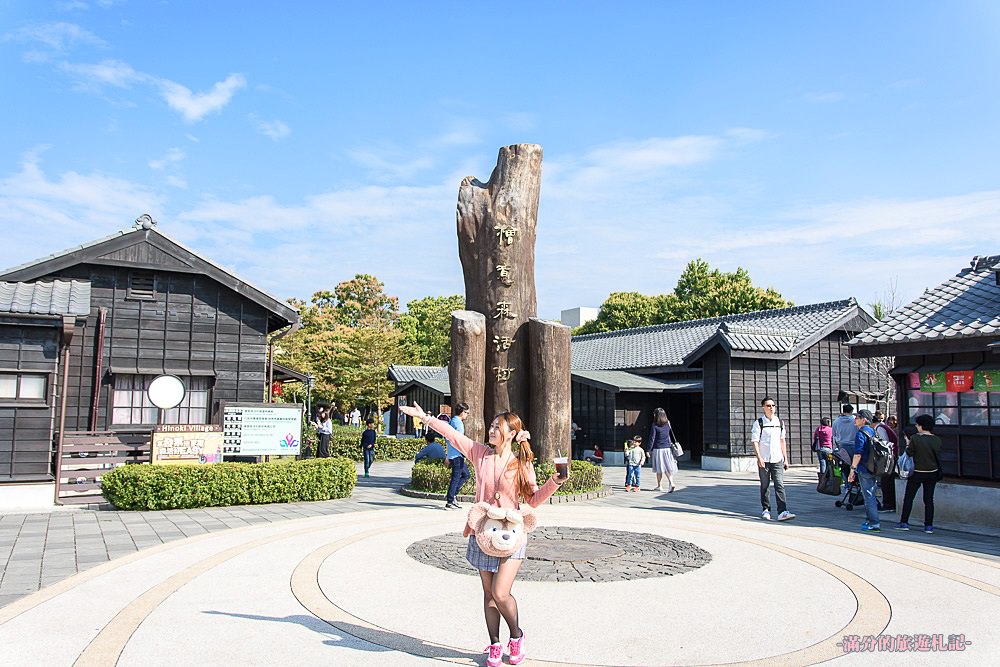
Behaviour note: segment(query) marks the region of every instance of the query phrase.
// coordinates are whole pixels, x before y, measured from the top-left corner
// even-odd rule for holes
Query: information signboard
[[[153,434],[151,446],[151,463],[156,464],[209,464],[221,462],[223,454],[223,429],[217,424],[198,424],[192,425],[170,424],[156,426]]]
[[[296,455],[300,454],[302,415],[302,404],[239,403],[226,403],[223,408],[223,456],[237,456]]]

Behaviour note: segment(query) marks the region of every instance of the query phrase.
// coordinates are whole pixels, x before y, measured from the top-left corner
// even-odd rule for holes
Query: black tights
[[[480,574],[484,593],[484,613],[491,644],[499,643],[500,623],[501,615],[506,622],[511,638],[518,638],[522,634],[519,627],[517,601],[510,592],[518,570],[522,561],[518,559],[511,559],[503,558],[496,573],[480,570]]]

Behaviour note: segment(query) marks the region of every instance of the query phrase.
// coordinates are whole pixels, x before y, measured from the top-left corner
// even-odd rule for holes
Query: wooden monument
[[[519,144],[500,148],[496,166],[486,184],[471,176],[463,179],[458,195],[457,222],[459,253],[465,280],[466,310],[452,313],[452,355],[449,370],[452,401],[469,403],[472,413],[465,423],[467,433],[476,440],[486,442],[485,428],[496,414],[508,410],[518,413],[532,434],[532,446],[539,459],[550,460],[558,449],[567,454],[570,449],[570,328],[556,322],[538,320],[534,274],[534,257],[541,174],[542,148],[536,144]]]

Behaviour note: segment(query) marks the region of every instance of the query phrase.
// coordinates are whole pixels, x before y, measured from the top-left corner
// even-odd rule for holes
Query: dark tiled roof
[[[91,285],[89,281],[57,281],[28,283],[24,282],[0,282],[0,313],[43,315],[65,315],[86,316],[90,314]]]
[[[702,385],[701,380],[665,381],[618,370],[573,370],[572,376],[574,380],[616,391],[629,392],[661,392],[680,389],[686,390],[700,389]]]
[[[854,298],[847,300],[770,310],[574,337],[571,344],[573,370],[598,370],[683,367],[717,342],[723,343],[735,351],[792,354],[819,335],[824,335],[862,313]]]
[[[389,379],[396,381],[396,390],[390,395],[394,396],[407,393],[412,386],[420,386],[431,390],[445,396],[450,396],[450,380],[447,367],[405,366],[392,365],[389,370]],[[407,380],[394,380],[398,376],[406,376]]]
[[[7,269],[0,271],[0,278],[23,281],[33,281],[68,267],[88,263],[102,264],[108,261],[107,255],[122,251],[126,247],[139,245],[144,242],[170,255],[175,263],[169,266],[145,265],[152,269],[193,271],[205,274],[243,296],[261,305],[284,322],[278,328],[297,322],[299,318],[297,311],[285,303],[257,288],[231,271],[198,254],[162,232],[157,227],[149,228],[135,227]],[[143,262],[129,262],[129,264],[143,265]]]
[[[1000,270],[1000,255],[985,257],[974,257],[970,265],[948,281],[933,289],[926,290],[920,297],[865,330],[849,342],[849,346],[862,346],[902,342],[921,342],[952,338],[995,337],[1000,335],[1000,288],[997,284],[996,272]]]
[[[724,322],[719,328],[719,336],[725,340],[731,350],[738,351],[758,352],[789,353],[794,349],[796,343],[803,333],[798,330],[792,329],[747,326],[742,324]]]
[[[439,375],[443,372],[447,380],[447,369],[441,367],[431,366],[420,366],[390,365],[388,372],[388,379],[392,380],[399,385],[407,383],[416,380],[427,380]]]

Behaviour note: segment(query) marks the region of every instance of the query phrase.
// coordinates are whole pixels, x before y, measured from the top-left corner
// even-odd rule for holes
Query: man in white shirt
[[[796,516],[787,510],[783,479],[783,473],[788,467],[787,461],[786,434],[784,425],[776,415],[776,400],[766,396],[761,402],[764,414],[754,422],[751,432],[752,443],[757,459],[760,487],[760,497],[762,508],[761,519],[771,520],[769,490],[772,479],[774,483],[778,514],[777,521],[793,520]]]

